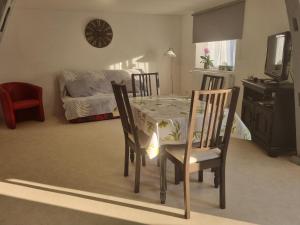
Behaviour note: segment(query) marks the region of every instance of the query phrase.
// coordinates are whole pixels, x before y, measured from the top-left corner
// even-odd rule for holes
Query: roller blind
[[[243,34],[244,15],[245,7],[245,0],[239,0],[210,9],[198,12],[193,15],[193,43],[206,42],[226,40],[241,39]]]

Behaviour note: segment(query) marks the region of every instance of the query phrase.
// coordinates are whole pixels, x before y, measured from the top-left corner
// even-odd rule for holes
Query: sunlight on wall
[[[120,62],[115,63],[109,66],[109,69],[114,70],[131,69],[140,69],[147,73],[150,72],[149,69],[149,62],[145,60],[145,55],[141,55],[141,56],[136,57],[129,60],[127,60]]]

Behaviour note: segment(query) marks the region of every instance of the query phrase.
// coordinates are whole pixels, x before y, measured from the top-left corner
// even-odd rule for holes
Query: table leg
[[[161,161],[160,152],[157,157],[157,167],[160,167],[160,163],[161,165],[160,161],[160,159]]]
[[[163,148],[161,148],[160,153],[160,185],[160,196],[161,204],[165,204],[166,198],[166,157],[163,151],[164,151]]]
[[[181,168],[175,163],[174,162],[175,174],[175,185],[181,184],[180,183],[181,180],[182,182],[182,177]]]

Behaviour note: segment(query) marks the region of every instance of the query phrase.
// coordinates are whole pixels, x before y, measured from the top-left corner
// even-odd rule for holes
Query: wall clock
[[[97,48],[103,48],[109,45],[111,42],[113,38],[113,32],[111,26],[105,21],[101,19],[94,19],[88,23],[85,29],[85,36],[87,41],[93,46]]]

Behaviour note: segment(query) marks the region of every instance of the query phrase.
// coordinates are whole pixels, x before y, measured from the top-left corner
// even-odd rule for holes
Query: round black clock
[[[101,19],[94,19],[88,23],[85,29],[85,35],[88,42],[93,46],[99,48],[103,48],[109,45],[111,42],[113,38],[113,32],[111,26],[105,21]]]

